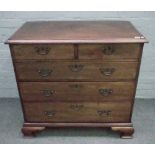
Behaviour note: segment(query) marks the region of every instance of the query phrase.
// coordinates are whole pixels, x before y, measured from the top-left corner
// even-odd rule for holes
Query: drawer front
[[[135,79],[137,71],[138,62],[97,62],[99,63],[94,62],[66,61],[54,61],[45,62],[37,61],[24,61],[20,62],[16,62],[16,68],[19,80],[32,81],[55,81],[66,81],[72,80],[83,81],[101,81],[120,80],[130,80]]]
[[[132,82],[21,82],[19,83],[22,99],[25,101],[114,101],[127,100],[131,100],[133,97],[134,83]]]
[[[80,44],[79,47],[79,58],[82,59],[102,59],[106,60],[113,59],[135,59],[139,58],[140,52],[140,45],[138,44]]]
[[[99,103],[101,102],[95,103],[74,103],[60,103],[54,102],[56,103],[38,102],[31,102],[33,103],[28,102],[24,102],[24,106],[26,118],[28,122],[79,122],[118,122],[116,123],[123,122],[129,122],[130,118],[131,107],[131,103],[129,102],[109,102]]]
[[[54,44],[42,45],[36,44],[38,45],[31,44],[33,45],[13,45],[14,58],[17,59],[49,59],[74,59],[74,46],[70,44]]]

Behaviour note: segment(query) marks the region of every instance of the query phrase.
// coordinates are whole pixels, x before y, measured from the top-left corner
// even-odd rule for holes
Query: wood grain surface
[[[126,21],[49,21],[45,22],[39,21],[35,21],[37,22],[28,22],[23,25],[12,37],[10,37],[6,43],[12,44],[16,44],[37,43],[37,44],[44,43],[122,43],[132,43],[130,42],[138,43],[142,43],[147,42],[147,41],[144,36],[141,35],[134,27],[130,22]]]
[[[130,80],[134,80],[136,76],[138,67],[138,62],[129,62],[119,61],[113,62],[109,61],[105,62],[101,61],[78,61],[80,60],[74,61],[76,60],[70,61],[23,61],[23,60],[15,63],[17,71],[17,73],[19,81],[109,81]]]
[[[42,45],[44,44],[38,45],[35,44],[31,45],[13,45],[12,47],[14,54],[14,59],[22,60],[25,59],[39,59],[43,60],[50,59],[74,59],[74,46],[71,44],[58,44],[60,45],[52,44],[53,45],[49,44]]]
[[[26,117],[28,122],[66,122],[94,122],[107,122],[111,123],[118,122],[116,123],[124,122],[128,122],[129,120],[131,104],[130,102],[103,102],[105,103],[99,102],[89,102],[81,103],[76,102],[64,103],[57,102],[53,103],[49,102],[32,102],[34,103],[25,102],[24,105],[25,105]]]
[[[136,44],[123,44],[119,43],[121,44],[79,44],[79,49],[78,47],[79,55],[79,59],[94,59],[99,60],[97,59],[107,60],[111,60],[109,61],[115,60],[134,59],[138,59],[140,54],[140,45],[135,43]]]
[[[131,121],[135,95],[142,53],[143,45],[147,41],[144,36],[137,31],[130,22],[124,21],[63,21],[43,22],[26,22],[6,43],[10,44],[11,53],[13,61],[15,73],[24,115],[24,124],[22,129],[23,135],[31,135],[48,127],[65,126],[89,126],[93,127],[97,126],[110,127],[114,131],[120,132],[123,138],[130,138],[134,132],[134,130]]]
[[[19,84],[22,96],[23,101],[115,101],[126,100],[130,100],[133,98],[134,84],[133,82],[20,82]]]

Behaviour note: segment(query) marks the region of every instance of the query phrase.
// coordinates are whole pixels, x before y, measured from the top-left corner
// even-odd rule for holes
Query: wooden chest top
[[[147,42],[147,41],[144,36],[139,33],[130,22],[126,21],[48,21],[44,22],[40,21],[36,21],[34,22],[28,22],[23,25],[17,32],[8,39],[6,43],[12,44],[16,44],[43,43],[142,43]]]

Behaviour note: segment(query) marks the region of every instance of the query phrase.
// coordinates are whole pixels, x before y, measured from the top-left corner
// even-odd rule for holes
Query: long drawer
[[[57,102],[53,103],[49,102],[31,102],[33,103],[28,102],[24,102],[25,115],[26,115],[27,122],[78,122],[118,122],[116,123],[123,122],[129,122],[130,115],[131,109],[131,103],[129,102],[107,102],[103,103],[101,102],[97,102],[91,103],[93,102],[80,103],[76,102],[72,103],[65,103]]]
[[[126,100],[130,100],[133,98],[134,84],[133,82],[21,82],[19,83],[22,99],[25,101],[115,101]]]
[[[131,80],[135,79],[137,72],[138,62],[100,62],[96,62],[90,61],[92,62],[78,61],[19,61],[17,62],[16,63],[16,69],[19,80],[32,81],[61,81],[77,80],[77,81],[81,80],[82,81],[102,81],[121,80]]]
[[[40,59],[44,60],[49,59],[74,59],[74,46],[71,44],[28,44],[26,45],[13,45],[12,47],[13,51],[12,51],[14,55],[14,59],[20,60],[23,59]]]
[[[140,45],[135,43],[129,44],[130,43],[126,44],[80,44],[79,47],[79,59],[100,59],[107,60],[124,59],[138,59],[140,54]]]

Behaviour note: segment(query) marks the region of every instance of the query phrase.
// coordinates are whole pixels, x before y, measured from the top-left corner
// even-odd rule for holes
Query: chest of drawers
[[[143,44],[148,41],[134,28],[132,24],[126,21],[55,21],[51,22],[27,22],[12,36],[7,41],[10,47],[16,78],[24,116],[24,123],[22,129],[23,135],[32,135],[39,131],[41,131],[48,127],[109,127],[114,131],[120,132],[122,138],[130,138],[134,132],[134,129],[131,120],[137,83],[141,59],[142,54]]]

